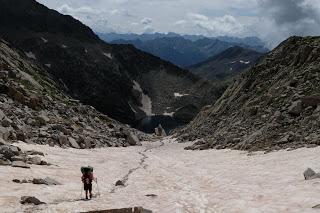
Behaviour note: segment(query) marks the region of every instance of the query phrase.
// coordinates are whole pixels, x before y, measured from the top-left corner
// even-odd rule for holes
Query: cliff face
[[[180,140],[189,140],[202,139],[189,148],[194,149],[221,148],[228,148],[252,150],[268,150],[288,148],[296,148],[304,146],[312,146],[319,145],[320,103],[320,37],[291,37],[280,45],[261,60],[262,61],[237,78],[234,82],[214,105],[206,108],[184,129],[180,133]]]
[[[55,11],[49,9],[33,0],[0,0],[0,34],[5,39],[24,51],[29,58],[42,65],[61,85],[68,94],[86,104],[91,105],[100,111],[122,122],[132,124],[144,117],[154,114],[161,114],[168,113],[167,109],[170,108],[169,113],[174,113],[179,109],[191,105],[198,111],[205,101],[200,97],[207,96],[207,91],[210,85],[196,77],[192,74],[158,58],[138,50],[130,45],[111,45],[102,41],[93,33],[91,29],[69,16],[62,15]],[[174,93],[189,94],[192,101],[184,101],[174,96]]]

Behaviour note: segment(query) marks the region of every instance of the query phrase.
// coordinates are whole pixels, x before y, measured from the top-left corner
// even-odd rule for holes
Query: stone
[[[28,196],[24,196],[22,198],[21,196],[21,200],[20,203],[23,204],[32,204],[37,205],[46,204],[35,197]]]
[[[23,156],[15,156],[10,159],[13,161],[20,161],[25,162],[26,160],[27,159]]]
[[[67,146],[69,143],[67,136],[63,135],[60,135],[58,139],[60,145],[63,146]]]
[[[24,141],[26,141],[26,137],[25,133],[21,130],[17,131],[16,134],[17,140],[22,141],[26,142]]]
[[[316,178],[320,178],[320,173],[317,173],[310,168],[308,168],[308,169],[304,171],[303,175],[304,175],[305,180],[311,180]]]
[[[1,125],[4,127],[10,127],[12,123],[12,120],[6,117],[1,121]]]
[[[123,181],[119,180],[115,183],[115,186],[124,186],[124,185]]]
[[[29,159],[29,160],[31,164],[37,165],[41,165],[42,160],[41,159],[39,156],[36,156]]]
[[[69,142],[71,147],[78,149],[80,149],[80,146],[79,145],[74,138],[70,137],[68,137]]]
[[[299,116],[301,113],[303,108],[302,107],[302,103],[300,100],[298,101],[293,102],[291,106],[288,109],[289,114],[290,114],[294,116]]]
[[[310,107],[308,106],[317,107],[319,104],[320,106],[320,94],[315,94],[317,95],[306,96],[302,98],[301,99],[302,103],[304,107]]]
[[[24,152],[28,155],[39,155],[44,156],[44,153],[39,151],[31,150]]]
[[[40,115],[36,117],[37,125],[39,126],[43,126],[50,122],[50,119],[45,115]]]
[[[139,145],[141,145],[140,141],[137,136],[132,133],[129,133],[127,138],[127,142],[132,146]]]
[[[12,160],[11,159],[11,158],[17,155],[19,155],[19,153],[20,149],[17,147],[9,145],[1,145],[0,148],[0,154],[6,159]]]
[[[11,165],[11,161],[10,161],[6,159],[0,159],[0,166],[4,166]]]
[[[0,137],[5,140],[9,140],[8,139],[10,135],[10,130],[9,129],[2,126],[0,126]]]
[[[33,184],[37,184],[50,185],[60,185],[62,184],[58,182],[51,178],[47,177],[43,179],[39,178],[34,178],[32,181]]]
[[[21,161],[13,161],[11,165],[13,167],[25,168],[30,169],[30,166],[25,163]]]
[[[156,136],[160,136],[163,137],[167,136],[167,135],[164,129],[163,129],[161,124],[159,124],[159,125],[156,129],[155,127],[155,132]]]
[[[0,120],[3,120],[5,117],[5,115],[3,111],[1,109],[0,112]]]

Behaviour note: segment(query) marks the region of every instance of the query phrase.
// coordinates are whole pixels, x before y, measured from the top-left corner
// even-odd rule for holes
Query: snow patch
[[[145,94],[144,93],[139,83],[135,81],[133,81],[134,85],[133,84],[133,89],[137,90],[138,91],[142,94],[142,102],[141,100],[142,107],[139,107],[141,110],[145,112],[147,116],[151,116],[153,115],[152,110],[152,102],[149,96]]]
[[[29,58],[36,60],[36,57],[34,53],[30,51],[31,52],[25,52],[26,56]]]
[[[44,43],[47,43],[48,41],[48,40],[42,37],[41,38]]]
[[[113,57],[111,53],[107,53],[103,52],[103,55],[109,58],[109,59],[113,59]]]
[[[51,68],[51,64],[45,64],[46,67]]]
[[[176,97],[180,97],[187,96],[190,94],[186,94],[174,93],[175,98]]]
[[[167,112],[162,113],[164,114],[162,115],[167,116],[173,117],[173,116],[175,112],[169,112],[171,113]]]
[[[243,64],[250,64],[250,61],[244,61],[240,60],[239,62]]]
[[[68,46],[67,46],[63,44],[63,45],[60,46],[65,49],[66,48],[68,48]]]

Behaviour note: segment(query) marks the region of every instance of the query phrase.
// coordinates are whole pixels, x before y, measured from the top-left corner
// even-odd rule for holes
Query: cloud
[[[232,36],[244,34],[245,28],[239,21],[237,21],[235,17],[231,15],[226,15],[219,17],[210,18],[204,15],[200,14],[191,13],[187,16],[189,17],[189,22],[196,27],[202,31],[202,33],[208,36],[218,36],[227,35]]]
[[[144,25],[148,25],[152,24],[152,20],[153,21],[151,18],[145,17],[147,18],[144,18],[139,22]]]
[[[256,28],[261,37],[267,37],[264,39],[269,40],[270,46],[274,46],[281,41],[292,35],[304,36],[311,35],[320,35],[320,9],[318,0],[280,0],[261,0],[258,5],[262,18],[260,18],[259,23],[256,24]]]

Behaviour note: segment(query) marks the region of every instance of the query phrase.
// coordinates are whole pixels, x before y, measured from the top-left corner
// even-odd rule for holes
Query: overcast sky
[[[174,32],[184,34],[200,34],[208,36],[219,36],[223,35],[243,37],[248,36],[258,36],[269,44],[270,48],[274,46],[291,35],[320,35],[320,0],[62,0],[37,0],[45,5],[62,13],[71,15],[92,28],[95,32],[141,33],[164,32]]]

